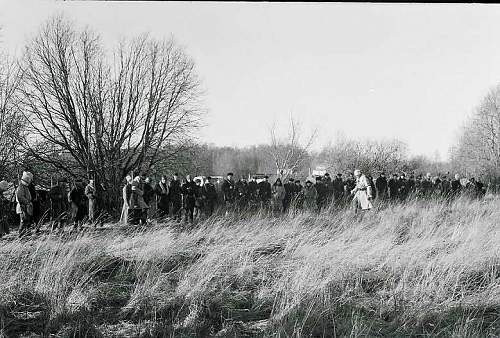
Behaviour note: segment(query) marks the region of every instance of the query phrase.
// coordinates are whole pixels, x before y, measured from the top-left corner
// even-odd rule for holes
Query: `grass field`
[[[5,336],[108,337],[189,337],[193,336],[242,337],[378,337],[426,336],[433,337],[500,337],[500,198],[491,198],[483,201],[458,200],[450,205],[434,202],[413,202],[356,217],[349,211],[267,217],[260,215],[209,220],[190,230],[179,231],[171,224],[161,224],[149,229],[125,228],[109,225],[98,231],[87,231],[79,234],[45,235],[21,241],[13,237],[0,241],[0,308],[2,332]]]

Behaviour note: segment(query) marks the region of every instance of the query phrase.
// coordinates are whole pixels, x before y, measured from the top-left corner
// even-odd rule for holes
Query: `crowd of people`
[[[356,212],[370,210],[376,200],[381,203],[388,202],[403,202],[410,198],[442,198],[448,201],[464,193],[473,198],[481,198],[485,193],[484,185],[473,178],[462,178],[457,174],[450,180],[447,175],[430,176],[432,174],[420,175],[393,174],[389,179],[382,171],[377,178],[364,174],[358,169],[344,177],[340,172],[332,179],[328,173],[306,179],[304,183],[298,179],[277,177],[273,183],[269,182],[269,175],[258,180],[242,178],[235,180],[233,173],[228,173],[225,179],[221,181],[206,177],[197,178],[187,175],[183,179],[176,173],[171,177],[164,176],[155,184],[143,174],[135,177],[127,176],[122,191],[123,204],[120,221],[121,224],[143,225],[155,219],[170,218],[177,221],[193,222],[202,218],[208,218],[217,210],[224,212],[258,209],[276,213],[305,209],[316,212],[330,205],[341,208],[350,205]],[[50,188],[48,195],[50,201],[49,218],[53,230],[64,228],[65,224],[71,223],[76,230],[85,222],[96,225],[100,223],[98,216],[102,209],[99,204],[101,191],[92,179],[86,184],[80,180],[76,181],[69,190],[66,181],[62,179]],[[38,195],[33,184],[33,174],[24,171],[15,191],[16,212],[19,216],[19,236],[25,235],[40,218]],[[0,207],[5,210],[6,201],[2,194],[10,187],[7,181],[0,181]],[[0,221],[0,234],[9,233],[9,224],[3,211]]]

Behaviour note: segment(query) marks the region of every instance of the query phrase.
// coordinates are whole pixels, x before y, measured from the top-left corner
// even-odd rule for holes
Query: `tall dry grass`
[[[177,337],[204,336],[236,337],[247,336],[275,337],[390,336],[483,337],[500,335],[500,198],[484,201],[458,200],[450,204],[439,201],[427,202],[415,201],[354,217],[351,211],[328,210],[318,215],[307,213],[270,217],[258,214],[209,219],[189,230],[179,231],[173,222],[146,229],[130,229],[111,226],[102,231],[90,231],[75,235],[46,235],[30,240],[2,240],[0,250],[0,307],[2,332],[8,336],[33,334],[63,336],[173,336]]]

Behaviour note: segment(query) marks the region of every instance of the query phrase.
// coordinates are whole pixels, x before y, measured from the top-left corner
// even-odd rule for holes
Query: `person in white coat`
[[[355,170],[354,175],[356,179],[356,184],[355,188],[351,191],[351,195],[354,195],[353,202],[353,206],[356,212],[361,209],[361,210],[366,211],[372,209],[373,206],[371,202],[372,198],[372,188],[366,176],[362,174],[360,170]]]

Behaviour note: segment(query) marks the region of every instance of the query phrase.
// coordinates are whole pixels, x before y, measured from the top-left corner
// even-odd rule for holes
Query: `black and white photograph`
[[[500,4],[454,3],[227,2],[0,0],[0,337],[143,337],[257,337],[262,338],[411,337],[500,338]]]

